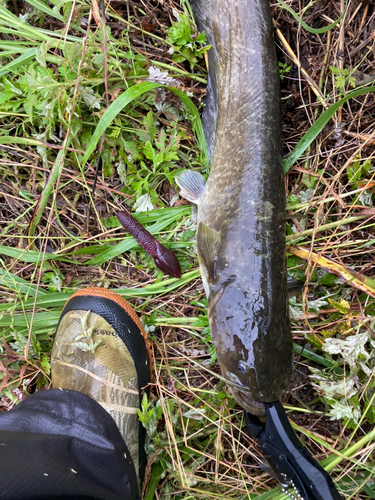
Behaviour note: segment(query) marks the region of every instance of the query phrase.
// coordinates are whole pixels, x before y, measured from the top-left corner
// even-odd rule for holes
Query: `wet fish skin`
[[[209,81],[203,122],[211,163],[211,171],[205,187],[198,173],[186,171],[177,179],[182,195],[198,204],[197,248],[208,304],[208,310],[211,332],[221,370],[235,399],[250,413],[264,415],[264,402],[278,401],[288,385],[292,364],[292,342],[288,315],[285,252],[285,194],[281,155],[281,123],[279,93],[279,76],[273,38],[273,32],[268,0],[190,0],[199,30],[204,30],[212,49],[208,52],[209,64]]]

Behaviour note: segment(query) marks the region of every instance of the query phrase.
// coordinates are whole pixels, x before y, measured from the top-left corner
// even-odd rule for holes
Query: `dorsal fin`
[[[205,273],[208,282],[215,282],[217,278],[216,279],[215,267],[221,242],[221,236],[219,232],[211,228],[201,221],[198,226],[197,237],[197,246],[200,263]]]

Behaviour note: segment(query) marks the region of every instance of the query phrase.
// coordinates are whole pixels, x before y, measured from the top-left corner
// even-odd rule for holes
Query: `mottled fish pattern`
[[[182,196],[198,204],[197,250],[208,303],[208,310],[211,332],[222,374],[238,403],[251,413],[261,415],[265,412],[263,402],[277,401],[288,386],[292,363],[292,342],[288,314],[285,251],[285,195],[281,151],[281,126],[278,67],[275,52],[272,24],[268,0],[192,0],[191,3],[199,30],[204,30],[212,47],[208,52],[209,66],[209,81],[203,122],[211,164],[210,174],[206,185],[200,173],[184,171],[177,179]]]

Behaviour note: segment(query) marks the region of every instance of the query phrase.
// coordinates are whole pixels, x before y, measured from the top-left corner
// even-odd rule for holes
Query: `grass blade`
[[[128,299],[137,298],[143,298],[165,294],[169,293],[176,289],[184,286],[188,283],[200,277],[200,269],[195,269],[188,272],[184,273],[180,279],[173,278],[169,278],[157,283],[138,288],[132,288],[116,289],[115,292]],[[38,308],[47,308],[62,307],[68,299],[72,296],[74,292],[44,292],[37,299],[35,306]],[[12,306],[15,311],[21,311],[29,309],[34,306],[34,299],[29,299]],[[9,304],[0,304],[0,311],[7,311],[9,308]],[[4,318],[0,318],[0,327],[3,326],[2,319]]]
[[[28,249],[23,249],[1,245],[0,246],[0,255],[5,255],[16,259],[22,262],[40,264],[42,258],[42,254],[41,252]],[[67,259],[54,253],[45,253],[43,259],[44,261],[51,260],[58,260],[63,261],[68,263],[77,264],[77,262],[72,260]]]
[[[340,372],[342,372],[342,369],[336,366],[333,362],[322,356],[314,352],[295,343],[293,345],[294,351],[303,356],[304,358],[309,359],[319,364],[328,368],[339,368]]]
[[[11,247],[0,245],[0,254],[8,256],[24,262],[35,263],[39,263],[41,260],[41,253],[38,251],[29,250]],[[44,258],[44,260],[48,260],[56,258],[56,256],[52,254],[47,253]]]
[[[0,77],[6,75],[7,73],[15,71],[18,67],[29,62],[30,61],[35,58],[36,50],[34,47],[23,54],[7,64],[1,69],[0,73]]]
[[[39,313],[31,314],[19,314],[15,315],[5,316],[1,319],[1,327],[7,327],[11,326],[15,328],[15,329],[20,328],[28,327],[32,320],[34,328],[40,327],[53,329],[57,325],[61,312],[61,308],[60,310],[44,311]]]
[[[41,288],[37,289],[36,285],[34,285],[28,281],[23,279],[4,269],[0,269],[0,285],[6,288],[14,291],[18,294],[23,294],[34,297],[38,294],[43,295],[47,293],[46,291]],[[4,309],[9,308],[9,304],[2,304],[6,306]]]
[[[5,136],[1,137],[0,135],[0,144],[22,144],[27,145],[42,146],[46,146],[42,142],[34,139],[28,138],[19,137]],[[0,76],[2,76],[1,73]]]
[[[359,273],[351,270],[336,262],[323,256],[302,247],[295,247],[288,250],[293,254],[307,261],[311,261],[321,267],[338,277],[345,282],[361,291],[375,298],[375,282],[374,280]]]
[[[155,462],[153,463],[152,468],[151,475],[149,480],[147,492],[144,497],[144,500],[154,500],[155,496],[155,491],[158,485],[160,479],[164,471],[162,464],[159,462]]]
[[[25,38],[31,38],[35,40],[44,41],[48,41],[49,37],[39,30],[23,22],[2,5],[0,5],[0,22],[3,27],[3,32],[17,32],[18,36],[21,36]]]
[[[323,113],[301,139],[292,151],[284,161],[284,173],[286,173],[302,155],[308,147],[314,140],[338,109],[348,100],[361,95],[372,92],[375,92],[375,86],[364,88],[352,92],[338,101]]]
[[[307,25],[300,17],[296,12],[281,0],[277,0],[277,2],[295,18],[301,25],[301,26],[309,32],[313,34],[321,34],[326,32],[330,30],[334,27],[341,21],[345,14],[347,9],[347,5],[345,8],[344,12],[340,15],[338,19],[331,24],[322,28],[312,28]]]
[[[97,126],[89,144],[87,147],[86,153],[82,161],[82,168],[83,168],[88,159],[95,149],[102,135],[120,112],[130,103],[136,98],[153,89],[162,87],[172,91],[180,98],[187,108],[193,119],[193,126],[196,133],[198,142],[200,147],[207,158],[207,149],[201,121],[198,110],[189,97],[180,90],[173,87],[165,86],[158,83],[150,82],[141,82],[131,87],[118,97],[108,108],[101,118]]]
[[[160,209],[156,209],[144,212],[137,212],[131,214],[139,223],[144,224],[144,225],[159,221],[173,217],[173,221],[175,215],[184,216],[191,216],[191,205],[181,205],[177,207],[168,207]],[[105,227],[108,228],[122,227],[117,218],[118,217],[109,217],[104,220]]]
[[[71,296],[74,292],[65,293],[61,292],[49,292],[39,289],[38,292],[43,292],[38,297],[36,303],[36,308],[51,308],[62,307]],[[25,310],[30,309],[34,306],[34,299],[28,299],[21,302],[21,301],[14,306],[13,307],[15,311],[21,311]],[[9,304],[0,304],[0,311],[5,311],[9,308]],[[2,324],[1,321],[0,319],[0,324]]]
[[[27,0],[27,3],[31,5],[38,10],[43,12],[61,21],[63,21],[63,16],[61,15],[57,12],[53,10],[42,2],[38,0]]]
[[[41,195],[32,218],[29,228],[29,237],[34,236],[36,228],[41,218],[50,196],[54,188],[56,182],[59,178],[61,174],[64,163],[66,151],[66,147],[69,147],[70,140],[66,139],[63,144],[63,148],[58,153],[53,166],[49,177],[47,183],[44,188]]]
[[[193,128],[196,135],[199,147],[202,152],[204,157],[204,161],[207,166],[208,162],[208,156],[207,147],[202,124],[199,113],[196,107],[189,97],[182,91],[173,87],[167,87],[171,90],[178,96],[186,107],[188,111],[192,118]]]

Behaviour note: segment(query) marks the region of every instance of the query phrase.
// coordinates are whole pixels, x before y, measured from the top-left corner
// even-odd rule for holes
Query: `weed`
[[[330,407],[329,412],[332,420],[344,420],[348,428],[355,429],[362,415],[362,410],[369,423],[373,424],[375,412],[372,403],[375,385],[373,379],[375,345],[368,331],[360,332],[359,327],[355,328],[356,317],[348,312],[350,308],[349,304],[336,304],[346,321],[341,326],[341,330],[345,338],[334,338],[335,332],[329,332],[330,338],[325,338],[321,350],[331,355],[339,355],[338,365],[345,367],[341,375],[333,374],[332,371],[311,369],[313,374],[311,377],[319,393],[323,394],[326,401]]]
[[[351,73],[347,68],[339,68],[332,66],[330,66],[330,70],[335,77],[334,87],[339,89],[343,92],[346,90],[347,86],[353,87],[353,89],[356,85],[355,84],[355,79],[352,75],[352,71]]]
[[[52,272],[45,272],[42,278],[43,283],[44,283],[48,284],[48,288],[50,292],[61,292],[62,290],[63,280],[63,276],[58,271],[54,272],[50,271]]]
[[[158,424],[162,417],[163,411],[160,400],[156,402],[156,404],[153,403],[152,400],[149,401],[145,392],[142,399],[141,409],[138,410],[139,419],[142,424],[147,431],[148,435],[151,439],[155,436],[157,429]]]
[[[286,75],[290,73],[291,67],[291,65],[288,66],[287,63],[284,63],[280,61],[278,62],[280,78],[282,81]]]
[[[195,84],[206,82],[202,57],[209,48],[204,34],[197,31],[185,2],[182,13],[173,13],[170,2],[164,2],[166,10],[153,10],[154,24],[136,3],[129,19],[125,7],[107,8],[107,29],[89,23],[89,7],[80,0],[74,4],[54,0],[51,6],[35,0],[29,0],[27,19],[14,16],[2,3],[0,10],[2,65],[0,69],[0,198],[1,269],[0,328],[11,354],[2,347],[1,406],[8,408],[37,387],[48,387],[50,342],[64,304],[75,290],[96,284],[116,289],[142,313],[155,353],[155,390],[149,400],[144,399],[140,419],[149,432],[148,453],[157,453],[156,465],[161,465],[154,488],[160,497],[189,498],[282,498],[271,479],[259,469],[260,452],[242,431],[242,413],[221,381],[208,325],[207,302],[201,287],[194,240],[196,227],[190,206],[176,204],[175,175],[181,168],[207,168],[198,114],[204,90]],[[329,416],[317,418],[295,403],[290,414],[312,449],[324,458],[323,465],[339,477],[340,488],[348,497],[363,499],[374,497],[371,458],[374,420],[373,341],[375,306],[373,279],[374,226],[373,221],[373,145],[371,88],[347,92],[354,82],[351,71],[338,69],[340,53],[363,74],[371,74],[371,61],[356,52],[370,20],[367,2],[339,13],[341,4],[330,13],[332,2],[320,2],[302,14],[313,27],[311,37],[297,14],[274,6],[278,27],[276,32],[283,50],[279,67],[284,104],[283,125],[288,209],[292,212],[287,235],[289,273],[305,283],[304,291],[290,301],[296,353],[295,392],[318,412],[328,406]],[[155,236],[176,252],[184,274],[180,280],[163,277],[135,240],[120,230],[113,213],[125,206],[133,208],[136,218]],[[150,82],[150,68],[157,68],[165,82],[180,80],[173,92]],[[91,191],[101,136],[103,167],[93,199]],[[349,12],[352,30],[341,31],[337,23]],[[301,51],[295,55],[286,40],[294,40],[298,31]],[[87,327],[83,347],[95,349]],[[106,61],[108,78],[104,73],[103,32],[107,42]],[[34,234],[28,230],[39,215]],[[333,102],[338,90],[346,96]],[[328,28],[324,23],[327,18],[336,20]],[[28,364],[21,360],[27,350]],[[110,106],[106,106],[106,87]]]
[[[186,134],[179,131],[173,122],[171,127],[159,128],[159,123],[151,109],[143,119],[142,126],[133,131],[138,141],[130,140],[130,136],[124,138],[116,137],[116,140],[123,145],[123,151],[120,151],[119,155],[122,160],[122,174],[127,186],[126,193],[131,195],[135,194],[139,197],[148,193],[152,205],[161,205],[158,195],[156,191],[159,185],[166,180],[172,185],[176,173],[176,167],[180,159],[178,155],[181,140],[186,139]]]
[[[171,27],[167,29],[167,40],[171,45],[169,52],[172,56],[172,60],[178,63],[181,63],[185,61],[189,62],[191,69],[198,63],[198,59],[202,58],[205,53],[209,50],[210,46],[206,44],[206,36],[205,32],[197,33],[195,25],[186,11],[182,13],[174,10],[174,14],[176,21],[172,23]]]

